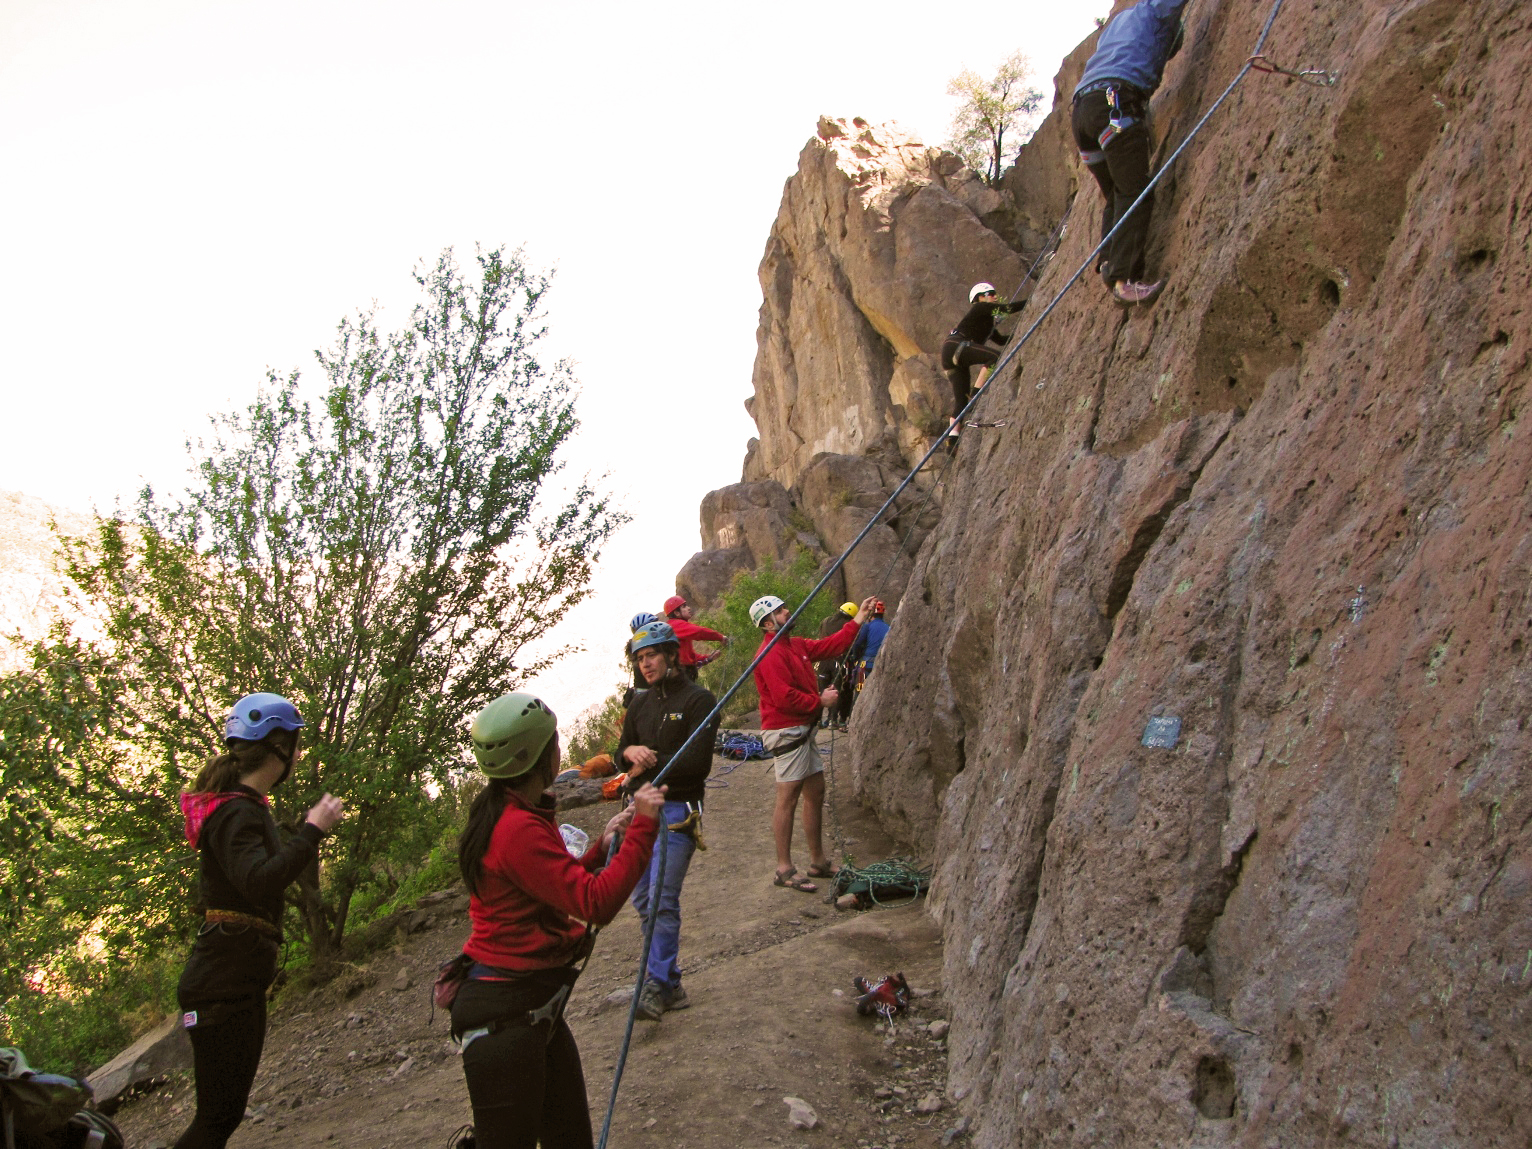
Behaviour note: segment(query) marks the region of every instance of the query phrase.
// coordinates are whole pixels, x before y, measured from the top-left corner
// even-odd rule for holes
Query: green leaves
[[[292,780],[272,795],[277,820],[296,823],[326,790],[345,798],[353,811],[326,845],[322,880],[289,891],[313,955],[323,957],[341,945],[355,902],[380,903],[393,893],[394,875],[422,859],[455,807],[432,800],[467,769],[465,722],[476,709],[548,664],[523,654],[584,597],[600,547],[625,517],[584,481],[556,502],[545,486],[562,469],[560,451],[577,426],[570,366],[540,363],[535,347],[545,328],[538,306],[549,282],[516,252],[478,252],[473,276],[464,275],[449,251],[415,275],[424,295],[403,327],[389,331],[369,312],[341,321],[332,348],[318,353],[319,387],[275,372],[246,411],[214,417],[210,440],[193,447],[195,484],[176,499],[143,491],[132,522],[98,518],[93,538],[64,541],[65,569],[105,636],[95,645],[58,634],[35,650],[31,670],[0,681],[0,841],[6,890],[5,995],[10,998],[52,958],[108,931],[128,961],[156,938],[188,934],[194,889],[175,796],[221,743],[223,716],[234,699],[260,689],[287,694],[309,722]]]
[[[991,185],[997,183],[1003,170],[1004,153],[1008,140],[1011,147],[1018,149],[1030,135],[1026,124],[1041,108],[1044,95],[1041,90],[1025,86],[1032,73],[1030,61],[1023,53],[1015,52],[1003,62],[992,79],[986,80],[966,68],[949,82],[947,93],[961,98],[962,102],[954,115],[948,147]]]

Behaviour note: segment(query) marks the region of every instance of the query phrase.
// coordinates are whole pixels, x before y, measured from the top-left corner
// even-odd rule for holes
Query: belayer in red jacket
[[[706,656],[699,655],[692,646],[695,641],[717,642],[727,646],[731,640],[724,634],[691,622],[693,610],[682,596],[672,596],[665,601],[663,608],[666,618],[674,633],[679,644],[679,655],[681,670],[690,681],[697,682],[699,668],[716,658],[721,650]]]
[[[473,803],[459,842],[459,865],[470,896],[471,935],[462,952],[472,964],[451,1008],[452,1032],[462,1045],[462,1061],[474,1117],[474,1143],[481,1149],[592,1145],[588,1105],[578,1048],[561,1014],[592,938],[591,928],[611,922],[643,873],[655,841],[664,789],[645,784],[635,792],[633,805],[610,821],[601,837],[577,859],[569,853],[555,821],[551,784],[561,762],[555,717],[541,700],[527,693],[510,693],[490,703],[476,716],[470,733],[474,755],[489,782]],[[611,841],[626,826],[627,833],[609,864],[603,868]]]
[[[803,798],[805,835],[810,854],[809,876],[829,878],[837,871],[826,858],[822,838],[822,817],[825,788],[823,761],[813,740],[821,709],[835,704],[840,696],[834,687],[819,690],[813,661],[837,657],[849,650],[863,622],[869,617],[876,599],[870,596],[840,630],[825,639],[809,640],[785,634],[766,652],[753,673],[759,696],[763,745],[774,754],[777,781],[773,828],[777,857],[775,884],[804,892],[817,892],[818,886],[797,871],[791,860],[790,843],[798,799]],[[752,621],[766,633],[760,650],[764,650],[792,613],[779,597],[768,595],[756,600],[749,609]]]

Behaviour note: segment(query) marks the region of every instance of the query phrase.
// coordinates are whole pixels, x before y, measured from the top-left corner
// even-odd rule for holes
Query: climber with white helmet
[[[180,798],[188,843],[198,852],[199,904],[204,919],[176,989],[182,1024],[191,1040],[197,1103],[192,1123],[176,1143],[177,1149],[222,1149],[243,1118],[263,1048],[267,1020],[266,993],[277,972],[285,889],[316,861],[320,840],[342,819],[343,802],[327,793],[284,842],[269,809],[269,791],[287,780],[299,755],[299,732],[306,726],[294,704],[278,694],[258,693],[239,699],[225,718],[224,751],[210,759]]]
[[[1000,354],[985,345],[991,342],[1004,345],[1010,338],[997,332],[996,321],[1025,307],[1025,299],[1013,303],[1000,301],[997,290],[991,283],[981,282],[974,285],[969,292],[970,309],[951,331],[942,345],[940,356],[941,365],[952,387],[954,398],[951,439],[956,440],[960,431],[956,417],[968,403],[974,391],[984,386],[990,370],[998,361]],[[976,366],[981,368],[977,379],[971,383],[971,369]]]
[[[1128,211],[1149,185],[1152,144],[1148,102],[1160,83],[1166,63],[1179,51],[1185,34],[1180,16],[1188,0],[1142,0],[1114,16],[1104,27],[1072,97],[1072,128],[1080,155],[1103,193],[1102,238],[1121,221],[1121,228],[1104,251],[1098,268],[1114,300],[1124,306],[1150,303],[1162,292],[1163,280],[1148,283],[1145,273],[1145,255],[1153,205],[1152,191],[1131,215]]]
[[[830,637],[811,641],[785,633],[772,643],[793,612],[777,596],[767,595],[756,600],[750,607],[751,621],[765,632],[753,678],[760,698],[762,742],[774,756],[777,782],[773,824],[777,861],[774,884],[803,892],[818,892],[810,877],[831,878],[837,872],[825,856],[822,838],[822,819],[825,788],[823,761],[813,740],[821,709],[835,705],[839,696],[835,687],[818,689],[812,661],[818,659],[838,657],[849,649],[877,600],[865,598],[854,616]],[[792,862],[790,845],[797,804],[801,795],[804,809],[803,824],[811,862],[807,876],[800,875]]]

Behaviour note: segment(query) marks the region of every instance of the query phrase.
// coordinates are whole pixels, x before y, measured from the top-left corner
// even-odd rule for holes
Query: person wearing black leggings
[[[986,346],[990,341],[1004,346],[1010,338],[997,332],[995,321],[1024,308],[1026,300],[1010,303],[1000,303],[996,289],[989,283],[977,283],[970,291],[970,309],[948,335],[941,348],[941,365],[953,389],[954,401],[951,438],[955,439],[959,433],[956,417],[968,403],[974,391],[985,384],[989,371],[998,361],[999,353]],[[981,368],[977,381],[971,381],[971,368]]]
[[[578,1048],[563,1015],[564,1005],[593,942],[593,929],[612,921],[636,885],[653,850],[665,791],[645,783],[636,790],[631,807],[609,821],[603,835],[578,857],[571,856],[555,822],[551,786],[560,762],[556,717],[538,697],[516,691],[496,699],[475,716],[470,733],[473,753],[488,781],[474,801],[459,841],[459,865],[470,899],[471,933],[462,953],[466,976],[451,1005],[452,1035],[459,1041],[474,1122],[471,1144],[482,1149],[588,1149],[594,1142]],[[611,855],[611,842],[625,829],[622,845]]]
[[[342,802],[327,793],[309,812],[298,833],[283,844],[269,810],[268,791],[287,778],[298,755],[298,731],[305,725],[292,703],[276,694],[254,694],[239,700],[225,721],[226,750],[208,762],[181,800],[188,841],[198,850],[200,903],[204,918],[178,986],[178,1000],[193,1049],[197,1113],[174,1149],[222,1149],[242,1119],[261,1057],[266,1029],[266,992],[276,973],[284,888],[316,860],[319,841],[342,818]]]

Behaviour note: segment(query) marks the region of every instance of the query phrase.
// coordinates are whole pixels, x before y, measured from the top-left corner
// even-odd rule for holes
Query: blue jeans
[[[650,887],[659,880],[659,908],[646,964],[646,980],[655,982],[668,994],[679,988],[681,979],[678,954],[681,918],[680,909],[680,892],[696,845],[689,834],[665,831],[667,839],[664,876],[659,878],[660,846],[657,841],[649,866],[634,889],[631,900],[642,919],[648,920]],[[685,802],[666,801],[662,816],[667,824],[680,823],[690,815]]]

